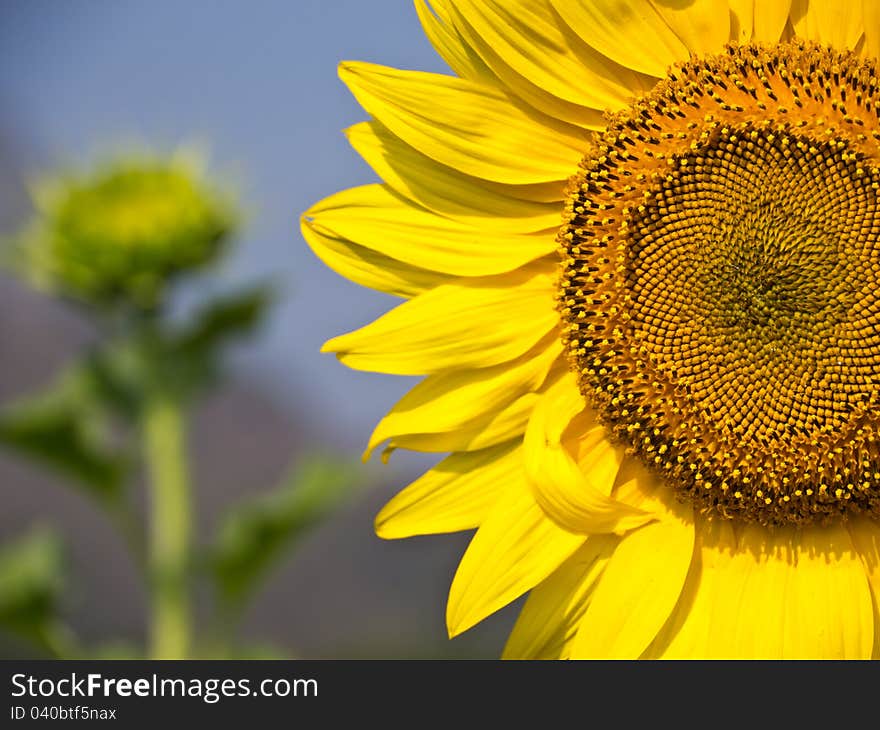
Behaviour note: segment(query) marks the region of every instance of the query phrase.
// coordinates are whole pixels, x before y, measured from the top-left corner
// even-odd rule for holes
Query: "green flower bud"
[[[195,270],[215,260],[221,252],[223,242],[235,223],[230,202],[203,184],[194,165],[181,159],[142,158],[118,160],[83,178],[62,177],[39,185],[35,193],[36,217],[19,239],[18,262],[25,275],[37,286],[102,308],[126,304],[142,309],[151,309],[160,304],[171,278],[180,273]]]

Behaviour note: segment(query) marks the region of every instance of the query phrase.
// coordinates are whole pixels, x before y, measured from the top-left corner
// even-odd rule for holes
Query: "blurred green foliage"
[[[162,379],[169,387],[173,387],[180,397],[188,397],[213,384],[219,379],[218,366],[222,349],[242,337],[252,334],[262,323],[268,312],[273,299],[272,290],[267,286],[258,286],[234,294],[218,297],[200,309],[186,326],[170,333],[160,342],[155,343],[153,369],[162,370]]]
[[[54,532],[46,528],[36,528],[0,549],[0,626],[21,638],[27,639],[52,652],[58,631],[57,614],[61,596],[64,589],[64,557],[60,540]]]
[[[124,535],[150,595],[150,647],[135,647],[126,636],[105,647],[81,648],[63,622],[65,590],[63,550],[56,534],[41,528],[0,549],[0,628],[26,639],[49,655],[186,657],[203,655],[280,657],[273,647],[243,646],[237,640],[235,623],[266,573],[296,546],[298,541],[345,500],[357,482],[355,468],[329,456],[294,466],[281,484],[237,506],[223,518],[214,539],[201,546],[192,537],[194,517],[186,449],[187,411],[201,394],[222,381],[224,348],[256,332],[269,313],[274,297],[272,288],[262,284],[213,297],[183,321],[167,316],[174,285],[222,258],[238,218],[230,199],[208,186],[185,154],[166,159],[141,154],[101,165],[92,174],[60,176],[36,186],[36,216],[12,242],[12,271],[52,295],[76,301],[100,333],[96,341],[43,391],[0,407],[0,445],[65,477],[67,483],[96,502]],[[192,594],[201,582],[214,585],[214,619],[204,623],[212,630],[194,631]],[[146,474],[151,513],[145,521],[137,511],[132,482]]]
[[[109,426],[92,374],[87,367],[76,366],[63,374],[54,384],[36,396],[26,398],[0,411],[0,444],[17,451],[60,472],[88,491],[101,501],[112,502],[117,499],[130,467],[128,456],[112,449]]]
[[[258,581],[274,563],[313,527],[319,524],[347,499],[358,480],[354,466],[323,457],[312,456],[308,461],[295,467],[289,476],[275,490],[261,494],[238,505],[227,514],[220,524],[216,541],[208,557],[218,593],[223,600],[234,606],[240,604],[249,597]]]

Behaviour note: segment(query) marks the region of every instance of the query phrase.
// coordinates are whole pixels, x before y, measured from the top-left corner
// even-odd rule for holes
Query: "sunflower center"
[[[615,434],[680,492],[706,510],[727,517],[770,524],[824,521],[853,511],[880,515],[880,190],[877,68],[857,57],[799,43],[767,49],[749,45],[729,48],[725,54],[685,64],[629,109],[612,118],[605,132],[597,136],[570,188],[566,223],[559,238],[565,253],[559,302],[569,356],[583,391]]]

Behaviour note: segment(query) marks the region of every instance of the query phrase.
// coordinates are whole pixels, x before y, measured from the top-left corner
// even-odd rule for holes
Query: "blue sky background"
[[[301,417],[322,424],[345,449],[360,449],[374,423],[410,385],[403,379],[349,371],[317,350],[325,339],[368,322],[395,302],[392,298],[351,285],[323,266],[307,248],[299,233],[298,215],[312,203],[338,189],[374,181],[376,177],[349,146],[341,130],[366,117],[336,76],[336,64],[343,59],[367,60],[400,67],[447,72],[422,33],[412,4],[406,0],[261,0],[257,2],[222,0],[92,0],[88,2],[32,0],[4,3],[0,15],[0,127],[20,148],[21,165],[30,171],[86,162],[106,148],[133,140],[164,150],[195,140],[209,147],[212,169],[236,182],[250,216],[237,254],[202,286],[217,288],[270,276],[281,283],[285,297],[260,339],[236,353],[235,368]]]

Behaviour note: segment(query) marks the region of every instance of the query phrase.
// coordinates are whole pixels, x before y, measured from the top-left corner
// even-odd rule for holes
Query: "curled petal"
[[[527,427],[524,442],[524,460],[525,470],[537,501],[552,520],[568,530],[584,534],[601,533],[622,533],[655,519],[653,514],[607,496],[612,484],[598,486],[587,477],[562,442],[562,435],[574,417],[583,412],[586,406],[572,375],[568,373],[549,389],[539,401]]]

